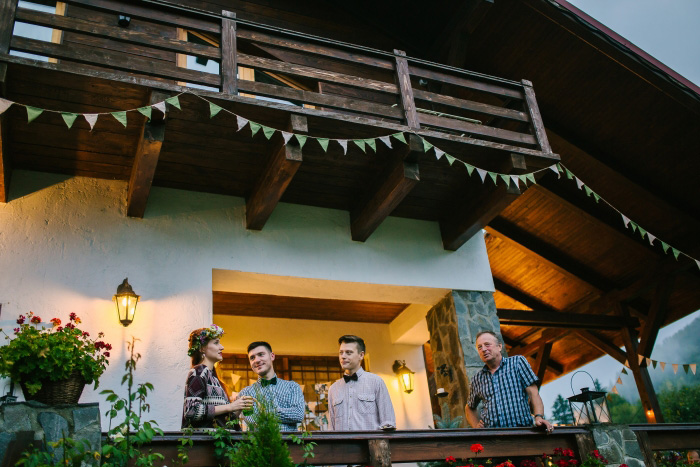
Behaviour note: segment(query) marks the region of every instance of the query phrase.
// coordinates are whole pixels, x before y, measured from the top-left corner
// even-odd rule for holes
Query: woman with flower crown
[[[225,425],[226,419],[232,416],[237,419],[241,410],[251,408],[254,402],[252,397],[242,397],[230,402],[228,388],[222,380],[218,377],[215,364],[223,359],[222,352],[224,348],[220,343],[220,339],[224,332],[219,326],[212,324],[210,327],[193,330],[189,337],[189,345],[188,354],[191,358],[192,366],[187,375],[183,413],[182,427],[206,428]]]

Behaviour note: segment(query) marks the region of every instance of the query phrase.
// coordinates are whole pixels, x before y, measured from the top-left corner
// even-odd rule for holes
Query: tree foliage
[[[574,421],[573,418],[568,401],[561,396],[563,395],[558,395],[552,407],[552,414],[551,419],[555,422],[561,424],[573,424]]]

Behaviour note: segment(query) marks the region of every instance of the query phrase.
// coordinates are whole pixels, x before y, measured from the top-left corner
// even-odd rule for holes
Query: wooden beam
[[[525,93],[525,100],[526,106],[531,118],[533,132],[537,139],[539,149],[546,153],[550,153],[552,152],[538,106],[533,87],[531,82],[527,80],[521,80]]]
[[[564,312],[538,311],[531,311],[499,308],[497,311],[500,323],[503,325],[520,326],[528,326],[552,328],[614,330],[618,330],[624,327],[635,327],[639,325],[638,319],[618,316],[609,316],[596,314]]]
[[[404,51],[394,49],[396,66],[395,77],[405,115],[405,121],[408,126],[413,129],[420,129],[419,120],[417,114],[416,108],[406,55]]]
[[[564,373],[564,368],[562,364],[558,362],[551,358],[549,358],[546,365],[552,373],[558,376]],[[516,339],[510,338],[503,334],[502,335],[504,343],[513,348],[523,346],[527,345]]]
[[[560,311],[556,309],[510,284],[494,276],[493,279],[496,290],[532,309],[554,312]]]
[[[640,343],[638,349],[639,354],[649,358],[651,355],[659,330],[664,323],[667,316],[668,307],[667,309],[668,302],[673,290],[675,276],[671,275],[662,278],[660,283],[656,286],[649,313],[642,329]]]
[[[364,242],[401,202],[410,192],[420,179],[417,158],[424,153],[422,141],[419,137],[413,134],[408,135],[407,145],[398,145],[394,150],[395,156],[385,171],[380,177],[369,200],[351,214],[351,232],[353,240]]]
[[[593,332],[582,330],[575,330],[574,334],[595,348],[608,355],[614,358],[622,364],[626,364],[627,356],[621,349],[605,338]]]
[[[545,374],[550,357],[553,344],[552,342],[543,342],[537,352],[535,367],[535,372],[537,376],[538,380],[537,384],[538,388],[541,387]]]
[[[221,70],[221,93],[233,95],[238,93],[238,71],[237,58],[236,13],[227,10],[223,10],[221,24],[221,62],[220,66]]]
[[[165,134],[165,115],[153,108],[150,121],[145,121],[139,142],[136,149],[128,188],[127,201],[127,216],[131,217],[142,218],[144,215],[154,176]],[[160,92],[152,92],[149,100],[151,105],[166,99],[171,96]]]
[[[552,343],[565,337],[569,334],[569,331],[557,329],[549,329],[544,331],[539,339],[523,346],[510,349],[509,355],[522,355],[528,357],[537,352],[541,345],[548,343]]]
[[[269,218],[302,162],[302,150],[295,138],[285,144],[281,137],[274,146],[266,167],[257,182],[246,204],[246,225],[249,230],[261,230]],[[290,118],[289,127],[290,132],[303,134],[308,132],[307,117],[293,114]]]
[[[5,203],[9,202],[9,197],[10,183],[12,172],[12,157],[9,148],[10,147],[9,140],[11,133],[8,129],[9,121],[5,112],[0,117],[0,203]],[[0,67],[0,96],[4,97],[6,93],[7,72],[8,72],[7,64],[1,62]],[[4,4],[3,8],[7,7]]]
[[[664,423],[663,415],[651,380],[645,363],[640,365],[638,354],[637,334],[635,330],[630,328],[626,328],[622,330],[622,334],[629,366],[633,373],[646,418],[648,423]]]

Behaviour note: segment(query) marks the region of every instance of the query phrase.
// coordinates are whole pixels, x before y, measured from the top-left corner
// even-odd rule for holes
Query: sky
[[[588,14],[695,84],[700,86],[700,0],[567,0],[573,5]]]

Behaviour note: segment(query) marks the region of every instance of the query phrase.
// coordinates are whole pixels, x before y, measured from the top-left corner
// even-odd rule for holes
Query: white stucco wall
[[[102,330],[114,348],[109,369],[100,382],[103,387],[118,388],[126,350],[125,341],[133,335],[140,339],[138,350],[143,355],[136,380],[153,382],[157,388],[151,399],[153,416],[166,431],[180,428],[183,382],[188,366],[186,338],[191,329],[212,323],[212,270],[216,268],[301,277],[373,283],[472,290],[494,290],[483,238],[477,235],[455,253],[442,249],[438,224],[389,217],[365,243],[351,241],[348,212],[283,204],[279,205],[261,233],[245,230],[245,201],[239,198],[159,188],[153,188],[144,220],[125,217],[126,183],[24,171],[13,171],[9,204],[0,204],[0,325],[10,335],[17,315],[31,310],[46,320],[55,316],[67,321],[68,313],[75,312],[85,320],[82,328],[94,334]],[[126,329],[118,323],[111,299],[123,277],[127,277],[137,293],[143,296],[134,323]],[[82,401],[95,401],[99,397],[91,390],[85,390]],[[0,381],[0,389],[5,393],[8,381]]]

